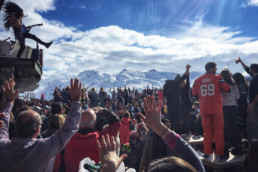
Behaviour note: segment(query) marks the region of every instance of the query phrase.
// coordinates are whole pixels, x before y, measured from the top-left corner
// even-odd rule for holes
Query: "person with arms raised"
[[[251,143],[253,139],[258,139],[258,64],[255,63],[250,65],[250,67],[247,67],[239,57],[236,61],[236,63],[241,63],[243,67],[246,71],[252,78],[250,82],[249,91],[249,105],[247,111],[248,111],[246,128],[247,136],[249,143]]]
[[[189,96],[190,94],[190,89],[189,74],[191,66],[189,64],[186,66],[186,70],[183,76],[181,77],[177,75],[174,80],[166,80],[166,81],[163,87],[163,94],[166,99],[167,99],[168,113],[168,118],[170,121],[171,125],[171,129],[175,130],[176,132],[180,134],[184,134],[189,132],[186,122],[188,117],[191,110],[191,104]]]
[[[17,55],[17,58],[20,59],[23,52],[25,48],[25,39],[31,39],[43,45],[47,48],[49,48],[53,42],[52,41],[47,43],[43,41],[36,36],[32,34],[29,33],[32,27],[37,26],[41,26],[44,24],[39,24],[28,26],[26,27],[23,23],[24,14],[23,9],[21,9],[16,3],[10,2],[8,2],[4,4],[4,10],[5,14],[4,19],[4,25],[6,30],[9,31],[9,28],[12,27],[14,32],[15,38],[19,41],[20,45],[20,48]]]
[[[36,112],[31,110],[25,111],[20,112],[17,117],[15,121],[15,127],[14,125],[16,136],[11,140],[9,139],[9,135],[8,131],[10,115],[11,110],[13,105],[13,101],[18,97],[18,91],[14,91],[12,83],[6,81],[3,87],[4,95],[6,99],[6,103],[0,116],[0,120],[2,120],[4,124],[0,129],[0,171],[11,172],[49,172],[53,170],[54,160],[56,155],[61,152],[72,136],[76,133],[78,129],[81,116],[81,106],[80,102],[81,96],[81,84],[78,79],[71,79],[71,85],[69,88],[72,98],[72,105],[70,111],[67,116],[64,126],[53,135],[45,139],[36,139],[39,134],[41,125],[41,120],[40,115]]]
[[[55,162],[54,168],[54,172],[60,172],[58,171],[67,172],[77,172],[79,167],[79,163],[84,157],[88,157],[97,163],[99,162],[98,152],[96,142],[97,139],[103,135],[108,134],[115,137],[117,136],[121,123],[118,117],[113,112],[106,109],[101,108],[97,108],[91,109],[90,108],[85,111],[83,111],[80,123],[78,132],[74,135],[61,153],[57,155]],[[102,130],[102,126],[99,125],[101,121],[97,118],[102,118],[106,122],[102,125],[109,125]]]
[[[148,172],[155,172],[159,171],[166,172],[174,171],[185,172],[205,172],[204,166],[196,153],[192,147],[186,142],[177,134],[173,131],[166,127],[161,121],[161,113],[162,103],[160,100],[157,107],[156,102],[153,96],[152,97],[148,96],[148,98],[144,100],[145,115],[138,113],[143,121],[155,132],[160,136],[161,136],[164,141],[174,153],[175,153],[181,158],[171,157],[163,158],[158,160],[158,163],[153,162],[149,167]],[[100,154],[100,158],[102,165],[101,172],[115,172],[121,163],[127,156],[124,154],[118,157],[116,153],[116,145],[115,141],[113,137],[109,138],[109,136],[102,136],[99,142],[97,139],[97,146]]]

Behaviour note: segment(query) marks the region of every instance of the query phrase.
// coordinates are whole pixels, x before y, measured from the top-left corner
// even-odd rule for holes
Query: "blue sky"
[[[49,49],[44,48],[44,78],[53,76],[71,74],[75,75],[85,70],[97,70],[102,73],[116,73],[120,71],[124,68],[135,70],[146,71],[154,68],[159,71],[166,71],[184,73],[184,68],[188,62],[193,66],[192,70],[199,71],[204,71],[204,66],[207,61],[215,61],[218,65],[219,70],[223,70],[224,66],[228,65],[232,72],[243,72],[240,66],[233,63],[238,56],[242,57],[247,64],[253,63],[258,61],[258,34],[257,30],[258,26],[258,0],[72,0],[12,0],[20,5],[28,16],[24,20],[24,24],[27,25],[38,23],[44,23],[43,27],[32,28],[31,32],[44,40],[48,41],[53,40],[54,44]],[[0,31],[0,36],[7,37],[9,32]],[[28,45],[35,47],[35,43],[31,41],[26,41]]]
[[[45,19],[62,21],[66,26],[80,26],[79,30],[88,30],[111,25],[116,25],[122,28],[131,29],[146,34],[157,34],[167,36],[174,36],[183,28],[188,27],[188,25],[202,17],[203,22],[211,25],[231,27],[232,30],[239,30],[243,32],[238,36],[245,36],[258,37],[257,27],[258,29],[258,11],[256,6],[243,7],[243,4],[247,2],[246,0],[166,0],[97,0],[73,0],[72,3],[68,0],[56,0],[54,3],[56,10],[40,13]]]

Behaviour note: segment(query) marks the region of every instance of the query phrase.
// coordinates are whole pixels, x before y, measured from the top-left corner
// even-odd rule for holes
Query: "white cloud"
[[[250,0],[249,5],[253,5],[258,6],[258,0]]]
[[[55,8],[54,4],[55,0],[36,0],[38,1],[32,0],[13,0],[11,1],[16,3],[24,10],[25,14],[25,15],[29,12],[33,12],[37,11],[42,12],[46,12],[50,10],[54,10]]]
[[[252,6],[258,6],[258,0],[246,0],[246,2],[242,4],[243,7]]]
[[[79,33],[81,36],[80,38],[74,35],[74,41],[64,41],[58,45],[55,45],[46,52],[45,58],[47,63],[45,67],[49,68],[53,68],[52,63],[48,65],[48,58],[47,54],[53,54],[62,58],[62,59],[68,63],[61,65],[65,69],[70,69],[72,68],[75,74],[87,69],[94,69],[103,72],[114,73],[119,71],[124,68],[129,68],[137,70],[148,70],[155,67],[158,70],[182,72],[185,65],[189,62],[194,63],[194,70],[203,70],[203,67],[206,62],[211,60],[216,61],[221,69],[230,62],[233,67],[233,61],[239,56],[252,56],[257,53],[256,48],[258,45],[258,41],[250,42],[251,38],[234,38],[234,35],[239,33],[237,32],[227,32],[229,28],[221,27],[216,27],[201,25],[198,22],[194,27],[196,31],[192,29],[178,37],[180,38],[169,38],[156,35],[147,36],[131,30],[123,29],[117,26],[111,26],[99,28],[85,32]],[[256,59],[248,59],[253,63]],[[60,67],[56,65],[57,71]],[[207,35],[205,32],[211,33]],[[161,65],[165,62],[164,66]]]
[[[167,37],[156,35],[147,35],[131,30],[121,28],[117,26],[112,26],[102,27],[86,31],[81,31],[74,27],[67,27],[60,21],[50,21],[45,19],[35,11],[46,11],[55,9],[53,0],[36,1],[38,2],[31,6],[34,2],[31,0],[16,0],[28,15],[23,22],[27,25],[44,22],[44,27],[33,28],[31,32],[44,40],[54,40],[54,44],[48,49],[44,49],[44,66],[45,70],[43,76],[45,78],[54,76],[59,78],[67,74],[76,75],[82,71],[91,69],[109,73],[116,73],[120,71],[124,68],[128,68],[139,71],[149,70],[154,68],[160,71],[169,71],[182,73],[184,70],[184,66],[188,63],[192,64],[193,68],[192,70],[203,71],[204,66],[207,61],[214,61],[218,63],[219,70],[223,69],[225,65],[230,64],[231,72],[243,71],[239,65],[234,65],[234,60],[239,56],[243,57],[247,64],[258,61],[257,54],[258,41],[250,41],[254,38],[238,37],[234,37],[242,32],[230,31],[228,27],[212,26],[206,24],[201,21],[192,22],[190,27],[184,30],[175,37]],[[27,44],[35,47],[34,41],[27,41]]]

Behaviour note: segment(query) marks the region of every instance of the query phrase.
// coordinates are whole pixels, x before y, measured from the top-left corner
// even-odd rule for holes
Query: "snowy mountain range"
[[[113,75],[92,70],[86,70],[78,74],[78,76],[73,76],[68,74],[61,77],[63,78],[57,78],[54,76],[48,78],[42,79],[39,83],[39,88],[34,91],[38,99],[43,91],[46,99],[52,99],[53,92],[56,86],[63,88],[70,84],[70,78],[76,77],[87,87],[94,87],[98,89],[103,86],[107,92],[111,88],[123,87],[126,86],[131,88],[135,87],[137,89],[141,90],[147,87],[147,85],[154,86],[154,88],[162,88],[166,80],[170,79],[174,79],[177,74],[168,72],[161,72],[154,70],[155,69],[145,72],[135,71],[124,69],[121,72]],[[191,83],[198,77],[203,74],[200,72],[190,72],[190,79]]]

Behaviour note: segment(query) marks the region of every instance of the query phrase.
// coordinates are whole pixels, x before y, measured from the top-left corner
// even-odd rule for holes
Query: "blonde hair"
[[[50,120],[49,125],[50,128],[59,129],[60,128],[64,125],[65,121],[65,120],[64,116],[60,114],[55,114],[57,115],[53,115]]]

